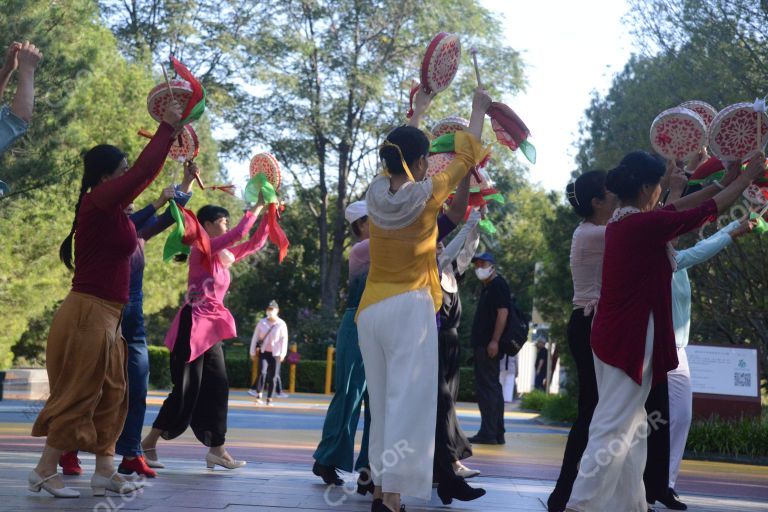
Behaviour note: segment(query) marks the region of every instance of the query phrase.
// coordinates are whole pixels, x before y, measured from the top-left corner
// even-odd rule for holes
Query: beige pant
[[[65,451],[81,450],[101,455],[114,455],[116,442],[122,430],[127,412],[127,376],[125,358],[126,347],[119,328],[123,305],[82,293],[70,292],[56,313],[51,326],[46,349],[46,365],[50,388],[50,395],[33,426],[32,435],[36,437],[47,437],[47,445]]]

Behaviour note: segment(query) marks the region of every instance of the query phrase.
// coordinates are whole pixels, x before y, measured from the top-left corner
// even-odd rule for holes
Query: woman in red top
[[[80,449],[96,454],[96,468],[91,483],[94,495],[104,495],[105,491],[128,493],[142,486],[135,482],[127,481],[115,472],[113,459],[116,442],[121,432],[127,412],[125,344],[119,327],[123,306],[128,302],[130,258],[138,243],[136,229],[125,212],[126,207],[156,178],[163,166],[181,117],[179,106],[174,104],[167,111],[153,137],[130,170],[123,152],[114,146],[100,145],[91,149],[84,157],[84,173],[71,231],[61,246],[60,257],[66,266],[72,270],[72,244],[74,239],[74,273],[72,289],[55,314],[48,337],[46,355],[50,394],[33,427],[32,436],[48,438],[37,467],[28,475],[29,489],[35,493],[43,489],[55,497],[79,498],[79,491],[65,487],[57,472],[57,463],[62,452]]]
[[[678,363],[671,315],[671,279],[674,268],[674,253],[670,241],[710,220],[738,198],[743,190],[764,170],[764,157],[761,153],[751,161],[746,172],[740,175],[738,166],[731,166],[722,183],[715,183],[662,209],[656,209],[661,193],[660,181],[665,174],[665,166],[659,159],[645,152],[633,152],[624,157],[619,166],[608,174],[605,187],[618,196],[621,203],[606,228],[601,292],[591,335],[599,399],[589,430],[589,439],[567,509],[573,512],[645,512],[648,508],[642,479],[646,456],[648,421],[644,405],[653,383],[659,382]]]

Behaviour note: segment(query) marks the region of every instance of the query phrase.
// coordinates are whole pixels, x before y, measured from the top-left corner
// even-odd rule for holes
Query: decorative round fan
[[[423,58],[421,69],[421,85],[428,94],[439,93],[448,87],[456,75],[459,66],[461,54],[461,45],[458,36],[441,32],[431,41]]]
[[[165,112],[172,99],[167,83],[163,82],[155,86],[148,95],[147,100],[147,106],[150,116],[158,122],[161,122]],[[182,108],[188,103],[193,91],[191,84],[184,80],[170,80],[170,85],[173,92],[173,96]]]
[[[768,117],[765,112],[756,112],[752,103],[738,103],[725,108],[716,115],[709,129],[709,145],[711,152],[723,162],[734,161],[747,161],[764,148],[768,140]]]
[[[276,158],[271,153],[261,153],[256,155],[251,159],[250,166],[250,176],[253,177],[257,174],[265,174],[269,182],[274,187],[275,191],[279,190],[281,183],[281,173],[280,166]]]
[[[690,109],[681,107],[674,107],[659,114],[653,122],[650,129],[650,139],[654,150],[667,159],[688,160],[699,152],[706,143],[707,137],[706,125],[700,116]]]

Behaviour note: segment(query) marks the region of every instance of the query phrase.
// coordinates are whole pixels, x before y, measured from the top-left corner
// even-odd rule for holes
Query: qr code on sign
[[[735,372],[734,375],[734,386],[741,387],[751,387],[751,373]]]

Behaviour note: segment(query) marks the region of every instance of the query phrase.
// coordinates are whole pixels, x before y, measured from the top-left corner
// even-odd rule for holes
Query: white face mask
[[[482,281],[489,279],[492,274],[494,270],[494,266],[490,266],[485,268],[481,268],[479,267],[475,269],[475,273],[478,279]]]
[[[278,311],[276,310],[271,310],[267,311],[267,317],[270,319],[276,319],[278,316]]]

